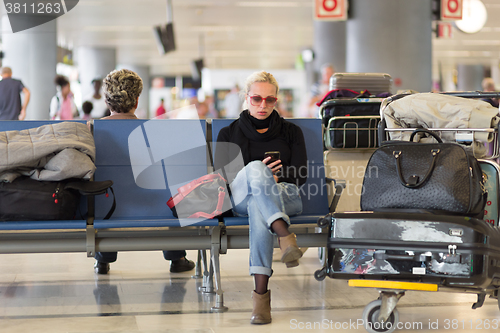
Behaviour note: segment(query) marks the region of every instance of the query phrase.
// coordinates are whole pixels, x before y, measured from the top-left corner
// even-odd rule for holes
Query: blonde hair
[[[487,77],[483,79],[482,83],[482,87],[483,91],[495,91],[495,82],[491,77]]]
[[[273,75],[269,73],[264,71],[259,71],[261,72],[255,72],[250,75],[246,80],[245,85],[245,94],[249,94],[248,93],[252,85],[253,84],[257,82],[266,82],[271,84],[275,86],[276,88],[276,95],[278,94],[279,90],[279,86],[276,80]]]
[[[271,84],[276,87],[276,95],[278,95],[279,90],[279,86],[276,80],[273,75],[269,73],[264,71],[259,71],[261,72],[255,72],[253,73],[246,79],[244,87],[244,91],[240,91],[240,95],[243,95],[244,101],[242,105],[242,109],[246,109],[250,108],[245,97],[248,94],[251,87],[254,83],[259,82],[266,82]]]
[[[1,75],[12,75],[12,71],[10,67],[2,67],[1,72],[0,76]]]
[[[123,69],[121,70],[115,70],[109,73],[103,81],[103,90],[106,103],[110,110],[119,113],[127,113],[135,107],[137,100],[143,89],[143,82],[139,75],[130,70]]]

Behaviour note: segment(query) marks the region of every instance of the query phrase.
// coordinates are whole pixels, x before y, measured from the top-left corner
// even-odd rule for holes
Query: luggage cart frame
[[[338,249],[351,247],[365,248],[376,249],[378,240],[361,239],[358,243],[356,239],[347,240],[343,239],[336,241],[334,224],[338,218],[344,218],[363,219],[363,213],[352,213],[350,217],[345,214],[331,213],[318,221],[318,226],[322,228],[329,227],[328,244],[326,251],[326,262],[323,268],[315,272],[315,278],[320,281],[327,276],[332,278],[345,279],[349,281],[349,286],[376,288],[379,292],[379,298],[366,306],[363,313],[365,328],[368,332],[394,332],[399,319],[396,307],[398,301],[407,291],[414,290],[472,293],[477,295],[477,300],[472,306],[473,310],[482,306],[487,296],[497,299],[500,309],[500,245],[496,244],[500,239],[499,214],[500,166],[493,160],[499,157],[499,141],[498,128],[470,129],[453,129],[431,128],[428,130],[440,132],[454,131],[456,141],[461,144],[470,145],[475,141],[477,135],[487,133],[492,135],[492,143],[485,159],[479,160],[492,196],[488,198],[490,207],[486,206],[490,214],[485,214],[485,223],[476,221],[481,227],[483,231],[491,227],[495,244],[485,246],[483,251],[485,260],[482,270],[476,269],[479,275],[475,277],[476,285],[471,281],[467,282],[467,278],[456,278],[454,282],[450,283],[455,277],[435,277],[420,275],[417,267],[413,276],[406,274],[400,276],[388,274],[354,274],[335,272],[333,268],[334,256]],[[500,93],[466,92],[445,94],[469,98],[500,98]],[[378,138],[380,143],[389,138],[390,132],[403,131],[412,131],[416,129],[385,129],[385,121],[381,120],[378,127]],[[452,258],[463,253],[463,244],[457,244],[449,243],[447,250],[443,247],[443,253]],[[393,260],[404,260],[408,259],[421,260],[426,251],[419,255],[387,255]],[[386,242],[381,248],[391,244]],[[325,130],[327,134],[329,125]]]

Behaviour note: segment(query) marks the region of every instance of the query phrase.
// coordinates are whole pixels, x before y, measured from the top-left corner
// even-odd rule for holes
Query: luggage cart
[[[337,97],[324,100],[320,105],[319,114],[323,124],[324,160],[325,165],[331,172],[333,168],[345,170],[354,170],[354,168],[363,168],[371,154],[378,145],[378,127],[380,120],[379,108],[384,98],[376,97],[370,97],[347,89],[347,94],[352,93],[351,97]],[[362,179],[358,178],[357,173],[348,172],[343,174],[342,179],[344,186],[348,191],[344,191],[337,210],[359,210],[359,196],[356,191],[349,190],[361,186]],[[326,262],[326,248],[320,247],[318,251],[318,257],[322,267]],[[333,177],[339,178],[333,172]],[[321,232],[320,227],[317,232]]]
[[[326,263],[322,269],[315,272],[315,277],[319,282],[327,277],[348,280],[348,285],[353,287],[376,288],[379,292],[379,298],[365,306],[362,319],[367,332],[393,332],[397,327],[399,316],[396,306],[399,300],[408,291],[451,292],[471,293],[477,295],[477,300],[472,306],[473,310],[482,307],[486,297],[497,299],[500,309],[500,244],[499,210],[500,168],[495,160],[499,157],[499,143],[498,128],[470,129],[442,129],[436,128],[428,130],[442,132],[454,131],[456,141],[462,144],[472,146],[478,136],[491,135],[492,141],[482,159],[478,159],[489,195],[484,220],[470,218],[459,216],[389,212],[331,213],[318,221],[318,225],[323,228],[328,227],[328,238],[326,252]],[[411,131],[415,129],[386,129],[383,119],[379,124],[378,140],[382,142],[390,138],[390,133],[396,131]],[[500,93],[472,93],[450,93],[451,95],[474,98],[499,98]],[[435,236],[429,240],[426,230],[432,232]]]
[[[319,113],[323,121],[324,129],[324,141],[325,149],[329,150],[342,149],[357,149],[376,148],[378,145],[378,138],[377,131],[380,120],[379,108],[383,98],[373,97],[363,97],[359,98],[338,98],[327,100],[321,104]]]

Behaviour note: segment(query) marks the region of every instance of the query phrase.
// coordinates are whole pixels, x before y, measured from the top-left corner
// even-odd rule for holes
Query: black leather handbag
[[[483,217],[487,194],[485,189],[483,175],[479,164],[473,155],[462,146],[455,143],[445,143],[433,132],[423,129],[418,129],[411,134],[410,141],[389,141],[374,152],[368,163],[363,182],[363,191],[361,195],[361,211],[377,211],[391,209],[414,209],[430,211],[438,213],[449,213],[481,218]],[[420,132],[424,132],[436,138],[437,143],[423,143],[413,142],[414,135]]]

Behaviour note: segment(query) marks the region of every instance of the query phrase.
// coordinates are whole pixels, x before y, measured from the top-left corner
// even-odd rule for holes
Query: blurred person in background
[[[166,112],[166,110],[164,106],[164,100],[162,97],[160,100],[160,104],[158,108],[156,110],[155,117],[159,117],[165,114]]]
[[[26,109],[30,99],[30,92],[23,84],[20,80],[14,79],[12,77],[12,71],[10,67],[2,67],[1,74],[2,80],[0,80],[0,120],[24,120],[26,116]],[[22,104],[20,93],[24,93],[24,101]]]
[[[82,120],[88,120],[92,119],[91,117],[91,113],[93,109],[93,104],[89,101],[85,101],[82,105],[82,110],[83,114],[81,117]]]
[[[310,92],[311,96],[312,96],[309,101],[308,108],[308,117],[318,117],[319,107],[315,104],[322,100],[325,95],[329,92],[329,82],[331,77],[335,72],[333,65],[329,64],[330,63],[326,63],[322,65],[320,70],[321,76],[320,80],[312,85]]]
[[[240,90],[238,85],[236,84],[230,91],[226,96],[224,100],[225,108],[225,118],[238,118],[240,113],[243,109],[242,108],[243,100],[241,95],[240,94]]]
[[[487,77],[483,79],[482,84],[482,88],[483,92],[495,92],[496,90],[495,84],[494,80],[490,77]],[[499,106],[499,99],[497,98],[486,98],[482,100],[485,101],[489,103],[494,107],[498,108]]]
[[[102,94],[102,78],[96,78],[92,80],[93,90],[92,94],[88,95],[84,100],[92,103],[93,109],[91,114],[91,118],[98,119],[109,115],[110,113],[104,99],[104,97]]]
[[[219,114],[216,108],[215,107],[215,100],[213,96],[214,95],[206,95],[205,98],[205,102],[208,108],[208,112],[206,116],[207,118],[216,119],[214,118],[219,118]]]
[[[74,101],[74,96],[70,88],[70,82],[66,77],[61,75],[57,75],[55,79],[55,83],[57,87],[57,91],[56,95],[52,99],[50,105],[50,119],[57,120],[71,120],[78,116],[78,111],[76,105]]]

